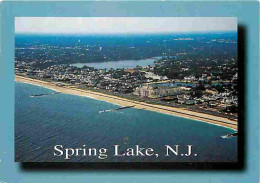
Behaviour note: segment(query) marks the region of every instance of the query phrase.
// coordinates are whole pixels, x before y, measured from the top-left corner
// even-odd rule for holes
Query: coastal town
[[[242,110],[240,89],[243,84],[242,79],[241,61],[238,57],[238,35],[237,18],[231,17],[130,17],[15,17],[15,49],[13,62],[15,106],[14,110],[15,140],[15,162],[117,162],[178,163],[190,165],[198,162],[211,163],[233,163],[238,161],[238,136],[240,139]],[[144,155],[146,150],[155,154]],[[83,156],[80,156],[80,149],[84,149]],[[104,158],[100,158],[104,153],[108,155]],[[135,152],[140,151],[139,155],[135,156]]]
[[[233,120],[237,120],[238,101],[237,88],[238,70],[233,58],[227,59],[219,63],[217,59],[210,61],[216,63],[214,68],[209,64],[202,64],[199,71],[196,72],[196,75],[189,72],[194,66],[188,62],[195,63],[189,59],[176,59],[176,57],[163,57],[154,62],[154,66],[136,66],[135,68],[99,69],[92,67],[84,66],[80,68],[69,64],[53,64],[44,68],[38,67],[40,63],[15,60],[15,74],[17,75],[49,82],[60,87],[73,87],[89,91],[93,91],[147,103],[187,109],[191,111],[201,112],[207,114],[223,117]],[[178,72],[173,70],[177,68]],[[217,68],[218,72],[214,72]],[[171,64],[171,68],[168,64]]]

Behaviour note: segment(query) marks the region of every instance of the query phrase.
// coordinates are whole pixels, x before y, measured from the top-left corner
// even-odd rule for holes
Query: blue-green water
[[[31,94],[52,93],[53,91],[42,87],[21,83],[16,83],[15,88],[15,155],[16,161],[65,161],[64,156],[60,157],[54,157],[54,145],[61,145],[67,147],[80,148],[84,143],[87,147],[108,148],[108,159],[104,160],[100,160],[96,157],[72,157],[69,161],[155,161],[191,161],[224,162],[237,161],[237,138],[223,139],[220,136],[234,132],[233,130],[205,123],[158,113],[144,110],[140,110],[131,108],[114,112],[99,113],[99,111],[119,107],[113,104],[88,98],[64,94],[49,95],[40,97],[29,97]],[[159,158],[151,157],[113,157],[113,145],[120,144],[121,146],[120,152],[127,148],[139,145],[146,148],[151,147],[159,154]],[[176,145],[193,145],[193,152],[199,155],[189,157],[175,156],[165,157],[165,145]]]
[[[109,69],[114,68],[112,69],[123,68],[135,68],[136,66],[140,66],[144,67],[149,65],[152,66],[154,65],[154,61],[158,60],[163,57],[154,57],[149,59],[131,60],[126,60],[116,61],[102,62],[84,63],[78,63],[72,64],[70,65],[75,66],[81,68],[84,66],[95,67],[93,68],[100,69]]]
[[[197,85],[196,83],[188,83],[180,82],[176,82],[174,83],[159,83],[158,85],[170,87],[185,86],[187,86],[195,88]]]

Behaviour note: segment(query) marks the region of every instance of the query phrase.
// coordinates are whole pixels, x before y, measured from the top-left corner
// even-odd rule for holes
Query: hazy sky
[[[15,33],[23,33],[42,34],[40,33],[49,34],[107,34],[130,33],[159,33],[188,32],[221,31],[237,31],[237,22],[236,18],[232,17],[194,17],[188,18],[184,17],[178,18],[180,17],[15,17]]]

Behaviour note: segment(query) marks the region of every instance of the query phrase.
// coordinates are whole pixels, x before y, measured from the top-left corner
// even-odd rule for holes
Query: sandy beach
[[[175,116],[187,118],[194,120],[200,121],[217,125],[237,130],[237,121],[221,117],[206,114],[190,111],[186,109],[159,105],[152,104],[148,104],[144,102],[140,102],[127,99],[115,96],[92,91],[88,90],[79,89],[72,86],[67,86],[61,87],[49,82],[38,80],[20,76],[15,76],[15,80],[18,82],[29,83],[35,85],[41,86],[56,90],[57,91],[62,93],[81,96],[88,97],[99,100],[101,100],[122,106],[134,106],[134,108],[148,110]]]

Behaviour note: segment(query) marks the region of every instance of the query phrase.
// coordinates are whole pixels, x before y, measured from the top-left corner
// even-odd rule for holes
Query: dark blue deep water
[[[222,139],[221,136],[235,131],[226,128],[205,123],[144,110],[140,110],[131,108],[115,112],[98,113],[99,111],[119,107],[113,104],[88,98],[64,94],[48,95],[40,97],[29,97],[31,94],[52,93],[53,91],[42,87],[21,83],[16,83],[15,88],[15,155],[16,161],[82,161],[80,162],[92,161],[176,161],[228,162],[232,162],[237,161],[237,138]],[[54,145],[63,145],[63,147],[81,148],[83,144],[87,147],[103,148],[108,148],[108,159],[104,160],[99,160],[97,156],[87,157],[72,157],[68,160],[64,160],[64,156],[58,157],[54,157]],[[159,154],[159,158],[151,157],[127,157],[121,158],[113,156],[113,144],[117,144],[121,145],[120,152],[127,148],[139,145],[146,148],[151,147]],[[199,155],[190,157],[172,156],[168,157],[164,156],[166,152],[164,145],[187,145],[192,144],[194,147],[193,152]]]

